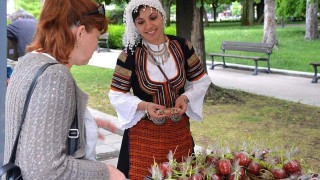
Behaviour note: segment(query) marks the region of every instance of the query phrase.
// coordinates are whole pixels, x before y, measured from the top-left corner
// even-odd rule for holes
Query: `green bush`
[[[125,31],[125,26],[123,25],[111,25],[111,23],[108,27],[109,39],[109,47],[112,49],[123,49],[122,41],[122,37]]]
[[[165,33],[169,35],[176,35],[176,26],[171,25],[171,26],[165,28]]]
[[[122,44],[122,37],[125,31],[125,26],[123,25],[116,25],[110,24],[108,25],[109,41],[109,47],[112,49],[122,49],[124,48]],[[176,27],[174,26],[169,26],[171,27],[166,27],[165,32],[166,34],[175,35],[176,35]]]
[[[109,20],[109,23],[112,24],[116,24],[118,25],[123,24],[123,17],[124,9],[120,8],[116,8],[116,9],[109,11],[107,11],[107,16]]]

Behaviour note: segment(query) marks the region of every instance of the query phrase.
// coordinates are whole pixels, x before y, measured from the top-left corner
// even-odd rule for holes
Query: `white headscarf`
[[[123,20],[125,24],[125,37],[123,38],[124,44],[127,48],[128,46],[130,50],[133,50],[133,47],[142,39],[141,35],[135,25],[132,16],[132,12],[134,11],[138,11],[138,8],[140,5],[147,6],[154,8],[160,12],[162,14],[163,18],[163,28],[165,28],[166,18],[165,12],[159,0],[131,0],[127,6],[124,12]]]

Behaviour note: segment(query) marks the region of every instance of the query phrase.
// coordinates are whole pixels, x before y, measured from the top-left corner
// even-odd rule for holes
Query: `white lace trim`
[[[156,9],[162,14],[163,18],[163,28],[165,28],[166,19],[166,15],[162,5],[159,0],[131,0],[127,6],[124,12],[123,20],[125,24],[125,30],[124,45],[129,48],[132,52],[133,54],[133,47],[137,45],[137,43],[139,43],[142,38],[142,37],[139,32],[134,23],[132,17],[132,13],[133,11],[137,11],[140,5],[152,7]]]

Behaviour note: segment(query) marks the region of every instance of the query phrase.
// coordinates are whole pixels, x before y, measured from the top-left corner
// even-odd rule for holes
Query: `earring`
[[[78,41],[76,44],[76,47],[80,48],[78,47],[80,47],[80,43]]]

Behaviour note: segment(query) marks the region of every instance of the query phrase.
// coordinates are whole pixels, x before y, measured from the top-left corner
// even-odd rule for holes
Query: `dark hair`
[[[137,11],[135,8],[132,12],[132,17],[134,24],[135,22],[135,21],[139,15],[139,13],[142,8],[146,8],[147,7],[143,5],[139,5],[141,6],[138,6]]]
[[[97,10],[98,4],[92,0],[46,0],[43,7],[38,23],[33,43],[28,47],[26,51],[30,52],[35,50],[39,52],[49,53],[51,55],[58,61],[64,64],[68,64],[69,56],[75,45],[75,38],[70,28],[76,24],[79,20],[86,28],[86,31],[91,32],[95,28],[96,28],[103,33],[107,31],[107,20],[105,16],[97,14],[98,15],[83,16],[85,13]]]

